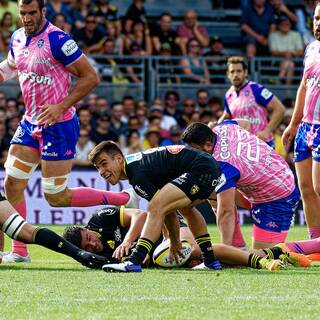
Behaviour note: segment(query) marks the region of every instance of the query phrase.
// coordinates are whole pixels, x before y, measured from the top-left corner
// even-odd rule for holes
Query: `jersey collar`
[[[235,91],[237,95],[238,96],[242,89],[243,89],[249,84],[249,80],[247,80],[240,88],[235,90]]]

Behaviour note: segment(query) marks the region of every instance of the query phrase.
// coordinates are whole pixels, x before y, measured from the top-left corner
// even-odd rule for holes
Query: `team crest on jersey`
[[[29,49],[27,48],[25,48],[23,52],[24,57],[28,57],[30,53]]]
[[[37,44],[38,48],[42,48],[44,44],[44,40],[43,39],[39,39],[41,40],[38,40]]]
[[[194,195],[199,192],[200,189],[198,185],[193,185],[190,190],[190,194],[193,195]]]
[[[250,93],[247,89],[245,92],[245,96],[247,97],[251,94]]]
[[[173,145],[175,146],[168,146],[166,147],[169,153],[173,154],[177,154],[186,146],[177,145]]]

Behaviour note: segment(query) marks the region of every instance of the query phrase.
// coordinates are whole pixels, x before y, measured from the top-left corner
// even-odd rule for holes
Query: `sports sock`
[[[12,240],[12,252],[20,255],[25,257],[26,256],[28,255],[27,245],[26,244],[16,240]],[[26,202],[24,198],[23,201],[19,203],[14,205],[15,210],[19,213],[24,220],[26,220],[26,214],[27,216],[26,209]]]
[[[49,229],[45,228],[39,228],[41,227],[34,229],[33,236],[33,243],[40,245],[56,252],[58,252],[64,254],[73,258],[77,260],[77,254],[79,253],[80,249],[69,242],[54,232]]]
[[[314,239],[320,237],[320,226],[316,227],[308,227],[308,231],[310,239]]]
[[[209,234],[204,234],[206,235],[199,236],[195,238],[196,243],[198,244],[200,248],[202,253],[202,257],[205,265],[209,265],[211,263],[215,260],[211,239]]]
[[[246,243],[243,237],[240,227],[239,221],[238,212],[237,208],[235,208],[234,216],[235,220],[235,226],[232,241],[232,246],[240,248],[246,247]]]
[[[130,197],[128,193],[124,192],[115,192],[96,189],[85,187],[81,187],[79,188],[75,188],[71,189],[72,194],[71,207],[83,207],[101,205],[115,205],[117,206],[124,205],[128,202]]]
[[[261,269],[260,260],[263,258],[253,253],[252,252],[249,256],[248,261],[248,266],[255,269]]]
[[[140,238],[138,241],[136,246],[132,253],[127,260],[128,260],[137,265],[142,264],[143,261],[147,255],[151,250],[154,244],[152,241],[146,238]]]
[[[298,241],[285,243],[285,246],[292,252],[308,255],[309,254],[315,253],[319,253],[320,251],[320,237],[317,238],[309,240]]]
[[[280,247],[274,247],[270,248],[267,248],[262,250],[266,253],[266,257],[264,258],[271,259],[279,259],[280,255],[284,253]]]

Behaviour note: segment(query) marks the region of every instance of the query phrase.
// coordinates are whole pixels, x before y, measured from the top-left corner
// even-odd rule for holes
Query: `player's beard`
[[[244,78],[242,79],[238,79],[240,80],[233,81],[233,83],[232,83],[235,88],[238,89],[244,84],[246,79]]]
[[[320,41],[320,27],[319,29],[315,29],[313,33],[316,40]]]
[[[44,18],[42,14],[40,14],[39,18],[31,25],[28,27],[29,26],[25,26],[25,32],[27,36],[34,36],[36,34],[40,31],[42,27],[44,22]]]

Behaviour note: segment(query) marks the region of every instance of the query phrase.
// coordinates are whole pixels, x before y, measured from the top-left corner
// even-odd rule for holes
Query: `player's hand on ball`
[[[121,258],[129,255],[130,248],[132,247],[132,243],[130,242],[123,242],[118,246],[114,252],[112,257],[118,259],[120,262],[121,260]]]
[[[176,261],[176,263],[179,263],[180,261],[180,257],[184,256],[183,255],[182,250],[182,246],[180,241],[176,243],[172,243],[170,244],[170,248],[169,259],[172,261]]]

